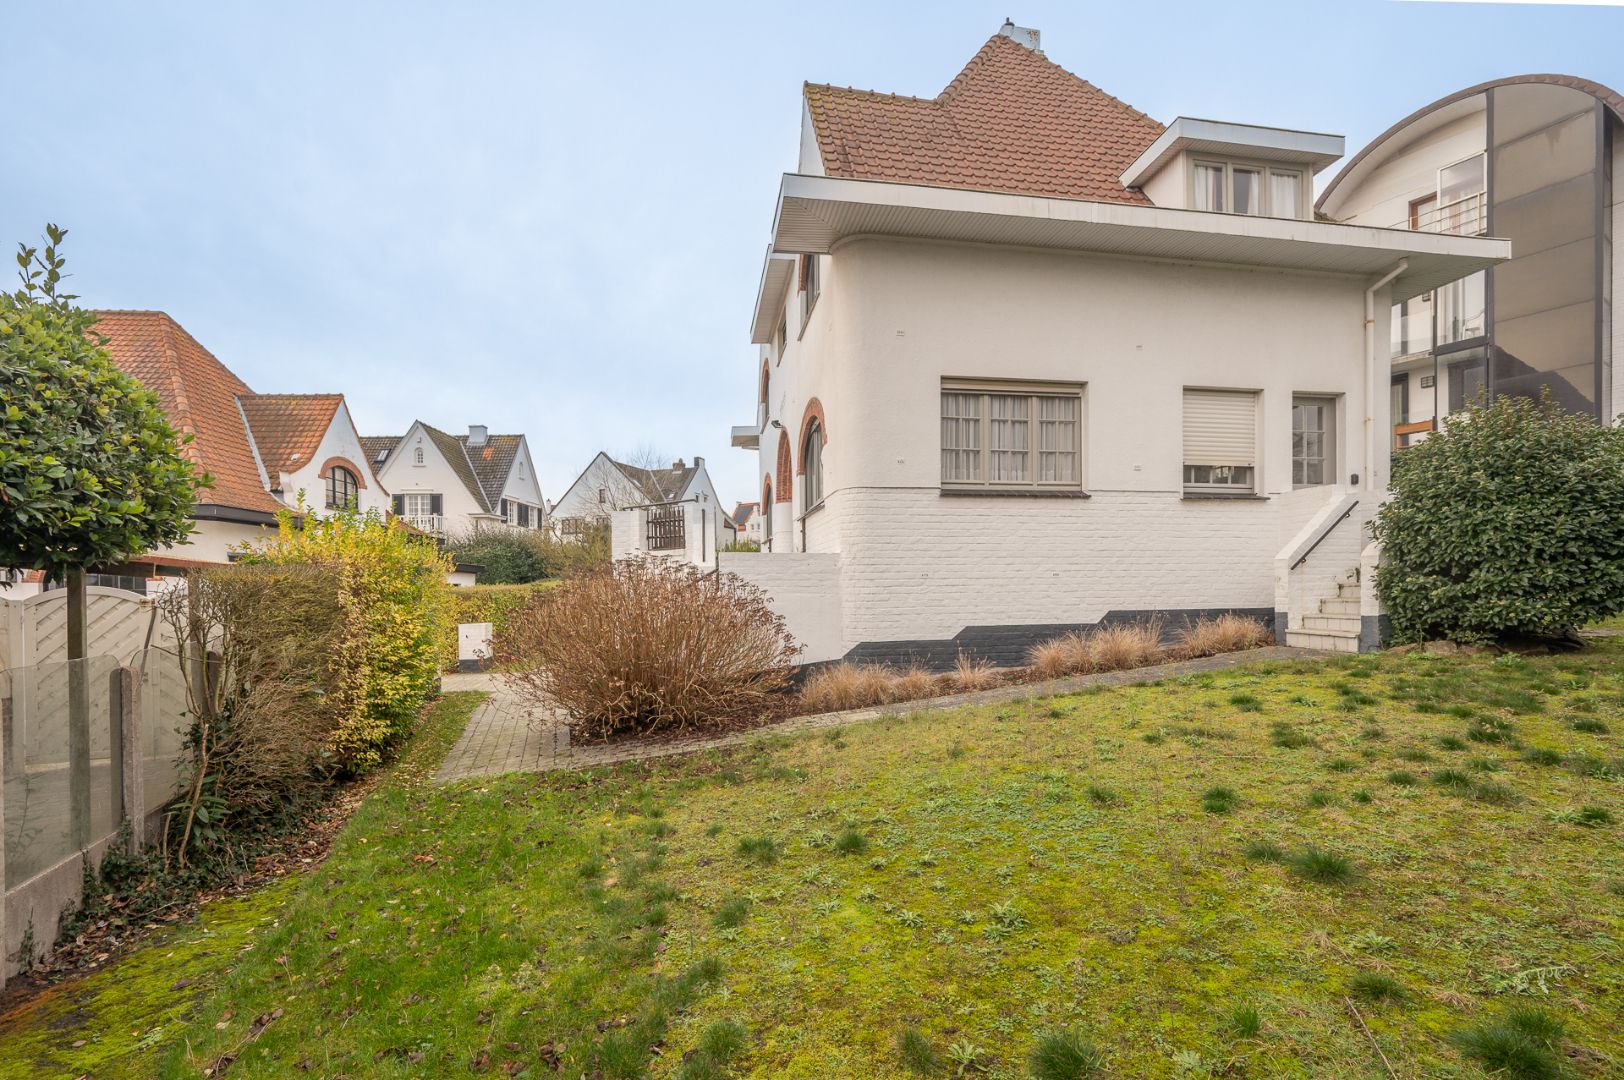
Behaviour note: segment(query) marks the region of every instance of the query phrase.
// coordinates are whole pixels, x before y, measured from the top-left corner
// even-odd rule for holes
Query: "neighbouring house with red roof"
[[[762,539],[761,526],[760,504],[756,502],[738,502],[730,516],[738,531],[739,539],[760,545]]]
[[[1168,628],[1201,614],[1235,611],[1265,620],[1288,642],[1350,651],[1374,644],[1380,628],[1365,527],[1386,489],[1389,465],[1388,309],[1508,258],[1505,240],[1319,221],[1312,212],[1312,177],[1344,153],[1341,136],[1183,117],[1164,124],[1063,68],[1041,49],[1038,32],[1006,23],[932,98],[806,83],[798,164],[781,178],[750,325],[758,349],[753,423],[732,429],[733,445],[757,452],[763,553],[724,553],[720,566],[761,584],[814,662],[838,657],[948,665],[962,653],[1018,664],[1033,643],[1067,630],[1159,617]]]
[[[148,553],[124,568],[103,568],[107,574],[138,578],[202,564],[227,562],[232,549],[263,536],[280,511],[304,505],[311,513],[325,514],[342,507],[387,511],[388,497],[371,468],[342,394],[258,394],[166,313],[159,311],[99,311],[96,329],[107,338],[106,349],[116,365],[156,394],[173,427],[193,437],[182,449],[198,469],[213,478],[213,487],[201,491],[192,515],[196,528],[188,544]]]
[[[440,537],[460,537],[478,528],[501,527],[541,531],[547,524],[546,504],[524,434],[493,434],[483,425],[470,425],[465,435],[454,435],[416,420],[403,436],[368,436],[362,440],[368,460],[391,495],[393,512],[420,530]]]

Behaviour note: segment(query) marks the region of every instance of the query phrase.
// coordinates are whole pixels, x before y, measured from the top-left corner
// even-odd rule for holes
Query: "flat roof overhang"
[[[1302,165],[1317,173],[1343,156],[1345,143],[1343,136],[1183,117],[1178,117],[1120,178],[1125,187],[1137,187],[1182,151],[1244,157],[1252,160],[1275,161]]]
[[[844,241],[862,237],[930,239],[1062,250],[1234,267],[1324,273],[1374,278],[1390,272],[1402,258],[1410,264],[1392,284],[1392,301],[1403,301],[1511,258],[1509,240],[1231,214],[793,174],[784,175],[773,228],[773,254],[827,254]],[[758,305],[756,324],[766,315]]]
[[[755,449],[759,448],[760,433],[759,429],[753,426],[740,426],[736,425],[731,428],[731,445],[736,448]]]
[[[751,343],[756,344],[768,344],[772,342],[779,320],[773,316],[781,315],[793,279],[797,261],[795,255],[775,253],[770,247],[764,260],[753,321]]]

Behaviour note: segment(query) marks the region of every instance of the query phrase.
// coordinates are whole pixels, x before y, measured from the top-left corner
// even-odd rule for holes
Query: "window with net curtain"
[[[942,453],[942,480],[944,487],[985,488],[1079,488],[1081,483],[1081,387],[1046,387],[1030,390],[1013,386],[945,384],[941,395]]]

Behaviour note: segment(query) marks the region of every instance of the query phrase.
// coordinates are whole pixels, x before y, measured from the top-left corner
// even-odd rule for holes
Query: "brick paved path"
[[[1072,692],[1094,686],[1133,684],[1264,661],[1318,658],[1333,655],[1313,650],[1274,646],[1249,651],[1107,673],[1001,687],[985,691],[795,718],[735,733],[645,743],[572,744],[565,721],[556,710],[533,706],[511,693],[496,674],[445,675],[444,690],[487,690],[491,696],[480,706],[435,776],[441,782],[518,771],[536,772],[578,768],[680,754],[745,743],[761,736],[840,726],[884,716]]]

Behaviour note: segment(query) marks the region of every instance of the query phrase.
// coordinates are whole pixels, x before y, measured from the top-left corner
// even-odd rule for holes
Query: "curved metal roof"
[[[1609,108],[1617,118],[1624,122],[1624,96],[1600,83],[1579,77],[1550,73],[1537,73],[1509,77],[1483,82],[1448,95],[1410,114],[1391,126],[1352,157],[1316,200],[1316,208],[1323,207],[1343,181],[1358,169],[1368,156],[1415,122],[1441,109],[1498,87],[1526,84],[1556,85],[1590,94]]]

